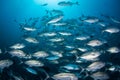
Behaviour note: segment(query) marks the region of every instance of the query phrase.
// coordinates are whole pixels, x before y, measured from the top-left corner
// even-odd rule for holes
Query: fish
[[[36,70],[32,69],[34,68],[26,67],[28,68],[25,68],[28,72],[33,74],[36,75],[38,74]]]
[[[26,53],[21,50],[18,50],[17,49],[9,51],[9,54],[13,56],[11,57],[15,57],[24,58],[26,55]]]
[[[44,76],[47,76],[42,80],[47,80],[51,77],[50,76],[47,72],[47,71],[42,68],[37,68],[38,71],[44,74]]]
[[[6,59],[4,60],[0,60],[0,72],[2,72],[4,68],[7,68],[11,66],[11,64],[12,66],[14,62],[12,60]]]
[[[59,64],[59,61],[57,60],[49,60],[49,63],[54,64]]]
[[[15,76],[15,75],[12,77],[16,80],[25,80],[20,76]]]
[[[41,4],[41,6],[47,6],[49,4],[47,3],[43,3],[45,4]]]
[[[21,43],[18,43],[13,45],[9,48],[14,49],[21,49],[25,47],[25,45]]]
[[[87,43],[88,46],[94,47],[104,45],[102,44],[106,43],[106,41],[102,41],[95,39],[96,40],[92,40]]]
[[[86,17],[88,18],[83,19],[85,18],[81,19],[83,18],[79,18],[79,20],[86,23],[93,24],[99,22],[99,19],[95,17]]]
[[[38,30],[37,29],[32,27],[23,27],[24,30],[33,32],[34,31]]]
[[[30,59],[34,57],[30,54],[25,54],[27,55],[23,58],[26,59]]]
[[[80,58],[88,61],[94,61],[99,60],[97,58],[102,54],[98,51],[89,51],[91,52],[87,52],[81,55]]]
[[[55,17],[48,21],[46,25],[56,23],[61,20],[63,19],[63,15],[62,15]]]
[[[55,14],[63,15],[63,11],[54,9],[50,11]]]
[[[78,53],[77,50],[73,50],[68,53],[74,54],[77,54]]]
[[[21,76],[25,78],[25,80],[30,80],[27,78],[31,78],[33,80],[38,77],[42,80],[46,80],[50,78],[51,79],[52,78],[56,80],[77,80],[82,79],[84,80],[87,75],[92,78],[96,80],[98,79],[101,80],[107,79],[109,78],[105,78],[106,74],[110,72],[110,75],[117,72],[120,72],[120,66],[112,61],[112,63],[109,59],[109,57],[112,57],[110,53],[120,53],[120,50],[118,46],[110,46],[110,44],[115,44],[108,40],[115,36],[119,38],[119,34],[110,36],[112,33],[116,33],[120,32],[120,30],[118,26],[119,20],[113,18],[113,20],[109,18],[110,22],[105,19],[105,20],[100,17],[88,16],[86,17],[82,16],[81,19],[75,18],[70,19],[70,16],[66,18],[63,11],[54,9],[47,11],[46,9],[47,14],[44,14],[43,18],[42,16],[40,22],[37,18],[31,18],[28,20],[26,19],[24,23],[19,23],[19,27],[20,25],[24,34],[24,39],[23,43],[19,42],[12,44],[9,48],[10,50],[7,55],[5,54],[0,54],[0,59],[4,59],[0,61],[0,71],[5,70],[4,73],[0,73],[0,78],[6,76],[6,70],[8,73],[10,69],[13,73],[13,71],[16,71],[15,67],[22,67],[20,69],[20,73],[19,72],[19,71],[14,73],[16,74],[11,75],[9,80],[22,80],[24,79],[19,77]],[[78,4],[78,3],[67,1],[60,1],[58,7],[63,6],[70,6]],[[30,75],[25,76],[21,74],[20,75],[21,72],[25,72],[24,71]],[[120,58],[116,58],[119,54],[115,54],[115,55],[116,62],[120,62],[116,60]],[[108,57],[108,60],[104,59],[102,58],[107,57]],[[110,62],[112,65],[106,64]],[[0,53],[2,53],[2,51],[0,48]],[[3,60],[7,58],[6,62]],[[16,60],[14,64],[14,61],[11,59]],[[48,77],[47,78],[49,72],[50,76]],[[46,4],[42,5],[46,7]],[[103,34],[102,32],[106,33],[108,34]],[[32,44],[31,43],[36,43],[34,44],[36,45]],[[105,54],[105,53],[109,53],[110,54]],[[8,62],[7,61],[12,61],[10,62],[6,63]],[[36,28],[39,27],[40,29]],[[21,64],[22,62],[22,65],[18,65]],[[5,52],[4,49],[3,52]],[[9,60],[10,57],[11,60]],[[18,63],[16,63],[17,60]],[[41,42],[39,41],[42,40]],[[99,72],[102,71],[104,72]]]
[[[110,17],[111,20],[115,23],[116,23],[120,24],[120,20],[118,20],[112,17]]]
[[[44,58],[50,55],[44,51],[38,51],[36,52],[31,56],[38,58]]]
[[[83,59],[78,56],[76,56],[76,63],[87,63],[87,61]]]
[[[58,2],[58,5],[61,6],[68,6],[79,5],[79,2],[75,2],[75,3],[68,1],[62,1]]]
[[[72,34],[73,33],[65,32],[58,32],[60,35],[65,36],[71,36]]]
[[[55,9],[52,10],[48,11],[50,10],[46,10],[47,15],[49,13],[51,16],[56,15],[63,15],[63,11]]]
[[[108,74],[107,74],[104,72],[96,72],[91,75],[90,76],[95,80],[108,80],[109,78]]]
[[[56,80],[78,80],[77,76],[75,74],[71,73],[60,73],[53,75],[53,77],[52,78]]]
[[[96,61],[98,62],[94,62],[87,67],[86,70],[91,72],[95,72],[95,71],[99,70],[105,66],[105,63],[104,62]]]
[[[90,36],[85,35],[83,36],[79,36],[74,39],[77,40],[82,40],[80,41],[85,40],[86,40],[90,38]]]
[[[12,79],[9,80],[24,80],[20,75],[18,76],[19,75],[16,76],[15,72],[14,75],[12,70],[11,69],[8,73],[8,74]]]
[[[41,61],[35,60],[28,60],[24,62],[24,63],[30,67],[43,67],[44,65]]]
[[[103,27],[106,27],[106,24],[101,22],[100,22],[97,24]]]
[[[47,33],[39,34],[40,37],[53,37],[57,35],[55,32],[45,32]]]
[[[92,24],[95,23],[99,21],[99,19],[87,19],[83,21],[88,23]]]
[[[24,41],[26,41],[30,43],[35,43],[36,44],[40,42],[36,39],[32,37],[28,37],[24,39],[26,40]]]
[[[2,51],[0,48],[0,53],[1,55]]]
[[[57,26],[66,26],[67,24],[68,23],[60,22],[56,22],[58,23],[54,23],[50,25]]]
[[[85,52],[89,50],[86,48],[79,47],[79,48],[76,49],[80,51],[82,52]]]
[[[61,51],[50,51],[51,54],[56,56],[63,57],[62,53],[64,52]]]
[[[45,58],[50,61],[58,60],[60,57],[58,56],[53,55],[55,56],[49,56]]]
[[[116,71],[116,67],[114,66],[110,66],[112,67],[110,67],[106,69],[113,72],[114,71]]]
[[[105,69],[108,71],[112,72],[116,72],[116,71],[120,72],[120,66],[118,65],[113,65],[111,62],[112,66],[111,64],[108,68]]]
[[[54,42],[60,42],[65,40],[62,38],[52,38],[54,39],[49,39],[49,41]]]
[[[102,31],[102,32],[106,32],[111,33],[111,34],[120,32],[120,29],[112,27],[110,28],[108,28]]]
[[[67,64],[64,66],[59,67],[65,69],[70,70],[79,70],[80,68],[81,67],[76,64]]]
[[[71,45],[66,45],[65,48],[68,49],[74,49],[75,47]]]
[[[110,47],[107,51],[107,52],[112,53],[119,53],[120,51],[120,49],[117,47]]]

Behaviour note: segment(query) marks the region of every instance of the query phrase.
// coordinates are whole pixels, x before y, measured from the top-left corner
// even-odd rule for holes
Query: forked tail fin
[[[79,5],[80,5],[78,1],[74,4]]]

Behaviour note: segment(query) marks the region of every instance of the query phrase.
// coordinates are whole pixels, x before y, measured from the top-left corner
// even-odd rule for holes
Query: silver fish
[[[107,51],[111,53],[119,53],[120,51],[120,49],[117,47],[110,47]]]
[[[40,61],[36,60],[28,60],[24,62],[26,63],[25,64],[29,66],[30,67],[41,67],[45,65]]]
[[[36,31],[36,28],[31,28],[33,27],[29,28],[31,27],[23,27],[24,30],[29,31]]]
[[[40,37],[44,37],[42,36],[47,37],[52,37],[58,35],[54,32],[47,32],[49,33],[44,33],[39,35]]]
[[[46,59],[50,61],[54,61],[59,59],[61,57],[57,56],[53,55],[55,56],[48,56]]]
[[[62,53],[64,52],[61,51],[50,51],[51,54],[56,56],[63,57]]]
[[[120,20],[118,20],[112,17],[110,17],[111,20],[116,23],[120,24]]]
[[[82,21],[92,24],[95,23],[99,21],[100,20],[96,18],[94,19],[88,19]]]
[[[52,24],[57,22],[61,20],[62,18],[63,20],[63,16],[62,15],[57,17],[51,19],[51,20],[46,23],[48,24]]]
[[[120,29],[116,28],[108,28],[104,30],[101,32],[106,32],[111,33],[111,34],[120,32]]]
[[[105,23],[99,22],[98,24],[103,27],[107,26],[106,25]]]
[[[76,47],[71,45],[66,45],[65,48],[68,49],[74,49]]]
[[[87,52],[80,56],[80,58],[84,59],[88,61],[96,61],[97,59],[101,54],[99,51],[90,51],[92,52]]]
[[[49,41],[54,42],[60,42],[65,40],[62,38],[52,38],[54,39],[49,39]]]
[[[75,74],[71,73],[57,73],[59,74],[55,74],[52,78],[56,80],[78,80],[77,76]]]
[[[102,72],[97,72],[95,73],[94,73],[90,76],[95,80],[108,80],[109,78],[109,77],[106,73]]]
[[[68,32],[59,32],[60,35],[67,36],[71,36],[72,34]]]
[[[25,47],[25,45],[21,43],[18,43],[13,45],[9,48],[14,49],[21,49]]]
[[[68,53],[74,54],[77,54],[78,53],[77,50],[73,50]]]
[[[27,71],[31,73],[36,75],[37,73],[37,71],[29,67],[24,69],[28,70]]]
[[[55,60],[50,60],[48,61],[52,64],[59,64],[59,61]]]
[[[105,42],[104,41],[96,40],[92,40],[90,41],[86,44],[92,47],[100,46],[104,44]]]
[[[25,37],[25,41],[29,42],[30,43],[38,43],[40,42],[36,39],[31,37],[27,37],[26,39]]]
[[[5,68],[7,68],[13,64],[13,61],[11,60],[5,59],[7,60],[0,60],[0,71],[3,72],[1,71]]]
[[[9,51],[9,54],[13,56],[14,57],[15,56],[20,58],[24,58],[26,56],[26,52],[25,54],[22,50],[13,50]]]
[[[40,58],[44,58],[50,55],[44,51],[38,51],[34,53],[33,56],[33,57]]]
[[[84,36],[79,36],[74,39],[76,40],[86,40],[90,38],[91,37],[86,35]]]
[[[116,69],[116,67],[114,66],[112,66],[107,69],[107,70],[111,71],[115,71]]]
[[[93,72],[98,70],[104,67],[105,65],[105,63],[103,62],[93,62],[93,63],[89,65],[86,69],[86,70],[91,71]]]
[[[62,68],[69,70],[79,70],[80,68],[81,67],[76,64],[68,64],[64,66],[59,67]]]
[[[88,51],[88,49],[86,48],[77,48],[79,51],[84,52]]]
[[[58,23],[54,23],[50,25],[57,26],[66,26],[68,24],[66,23],[58,22],[60,23],[56,22]]]

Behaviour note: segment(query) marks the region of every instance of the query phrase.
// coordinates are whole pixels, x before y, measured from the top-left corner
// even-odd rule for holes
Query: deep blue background
[[[74,2],[79,1],[80,5],[80,6],[62,7],[57,5],[57,1],[58,2],[62,0],[55,0],[55,3],[54,0],[48,0],[48,6],[43,7],[38,4],[36,4],[34,0],[0,0],[0,44],[1,42],[0,47],[3,48],[7,47],[14,43],[18,42],[20,38],[21,32],[19,29],[18,23],[17,25],[13,20],[15,19],[19,21],[20,22],[24,21],[24,19],[26,19],[30,17],[43,17],[41,16],[45,15],[45,10],[59,9],[63,11],[64,11],[65,15],[64,19],[69,18],[77,18],[81,15],[83,14],[86,15],[93,15],[108,14],[106,15],[117,17],[119,20],[120,18],[120,0],[68,0]]]

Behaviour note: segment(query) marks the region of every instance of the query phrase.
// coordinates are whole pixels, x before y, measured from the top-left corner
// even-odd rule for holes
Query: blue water
[[[23,32],[21,31],[19,25],[13,20],[17,20],[18,23],[24,22],[25,19],[29,19],[31,17],[35,18],[40,17],[40,18],[46,14],[45,10],[50,10],[55,9],[62,10],[64,13],[64,19],[70,19],[74,18],[74,19],[79,17],[83,15],[90,16],[99,16],[101,14],[106,14],[106,15],[115,17],[119,19],[120,19],[120,0],[66,0],[69,1],[74,2],[79,1],[80,5],[79,6],[75,5],[69,7],[61,6],[57,5],[58,1],[59,2],[64,0],[0,0],[0,49],[2,49],[4,53],[6,48],[7,49],[12,45],[19,42],[22,42],[21,39]],[[110,44],[117,44],[115,45],[120,46],[120,40],[119,42],[120,37],[120,35],[116,35],[118,36],[114,36],[112,37],[110,42],[114,42]],[[117,64],[120,62],[119,58],[115,59],[113,59],[113,62]],[[48,5],[46,6],[41,6],[40,3],[48,3]],[[40,25],[39,25],[36,27],[44,27]],[[120,24],[117,24],[118,27],[120,27]],[[105,61],[106,61],[106,59],[102,59]],[[28,75],[28,73],[24,73],[27,75]],[[113,55],[116,56],[120,56],[118,55]],[[1,56],[0,58],[3,59]],[[120,80],[120,77],[119,79],[116,80]],[[98,30],[97,30],[98,32],[100,31]],[[36,78],[36,76],[34,77],[35,78]],[[29,79],[24,79],[27,80]],[[118,42],[116,42],[117,40]],[[51,69],[50,71],[52,71]],[[114,75],[113,77],[115,77]],[[112,78],[111,80],[113,80]],[[113,39],[114,38],[116,39]]]
[[[120,4],[119,6],[120,1],[118,0],[99,0],[101,1],[95,0],[90,1],[88,0],[80,0],[79,3],[80,1],[80,6],[64,7],[60,7],[57,5],[55,4],[62,0],[55,0],[56,3],[54,3],[54,0],[53,1],[49,0],[48,1],[49,2],[48,5],[49,3],[51,4],[46,7],[43,7],[36,3],[35,2],[34,0],[11,0],[13,1],[7,0],[0,0],[0,21],[1,25],[0,26],[2,30],[2,39],[4,47],[13,42],[19,40],[19,39],[21,32],[20,33],[19,28],[17,24],[12,21],[15,19],[20,21],[20,22],[27,18],[32,17],[40,17],[44,15],[45,14],[45,10],[48,9],[48,10],[55,9],[60,9],[64,11],[65,13],[65,18],[74,18],[78,17],[83,14],[88,15],[98,15],[102,13],[103,13],[107,14],[111,16],[120,17],[119,15],[120,13],[120,8],[119,10]],[[46,3],[47,1],[47,0],[45,1]],[[74,0],[72,1],[76,2]],[[69,0],[71,1],[73,0]],[[74,10],[74,14],[73,12]]]

